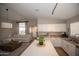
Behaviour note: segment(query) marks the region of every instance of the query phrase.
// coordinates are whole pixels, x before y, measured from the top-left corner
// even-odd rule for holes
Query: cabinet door
[[[75,55],[76,51],[75,53],[76,48],[73,44],[69,43],[68,44],[68,52],[67,53],[71,56],[75,56],[76,54]]]
[[[68,50],[68,45],[66,41],[64,40],[62,40],[62,47],[66,53]]]
[[[61,39],[59,38],[57,39],[56,39],[55,43],[56,41],[56,47],[61,47]]]
[[[56,46],[56,41],[53,37],[53,39],[50,39],[54,47]]]
[[[57,38],[53,38],[52,40],[51,38],[51,41],[55,48],[56,47],[61,47],[61,39]]]
[[[75,53],[76,48],[75,45],[71,44],[71,43],[64,40],[62,40],[62,47],[67,54],[71,56],[75,56],[75,55],[76,51]]]

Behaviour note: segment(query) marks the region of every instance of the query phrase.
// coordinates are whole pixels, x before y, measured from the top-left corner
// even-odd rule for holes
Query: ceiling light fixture
[[[8,20],[8,9],[4,9],[7,11],[7,22]]]
[[[58,4],[59,3],[56,3],[54,8],[52,12],[52,16],[53,15],[56,8]]]
[[[35,9],[36,12],[40,11],[38,10],[40,9]]]

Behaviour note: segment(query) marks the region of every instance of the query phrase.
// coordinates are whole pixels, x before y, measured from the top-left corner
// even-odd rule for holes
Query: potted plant
[[[43,45],[44,43],[44,36],[40,36],[36,39],[39,41],[39,45]]]

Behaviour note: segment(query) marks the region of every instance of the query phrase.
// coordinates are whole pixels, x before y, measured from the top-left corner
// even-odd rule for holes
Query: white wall
[[[38,24],[51,24],[62,23],[66,23],[64,22],[66,21],[57,19],[45,18],[38,18]]]
[[[79,15],[76,16],[71,18],[67,20],[66,27],[67,25],[67,33],[70,37],[71,33],[71,28],[70,30],[71,26],[69,25],[77,22],[79,22]],[[74,28],[74,27],[73,26],[73,28]]]

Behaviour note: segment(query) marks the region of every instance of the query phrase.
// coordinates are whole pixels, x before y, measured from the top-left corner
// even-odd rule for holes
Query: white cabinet
[[[63,39],[65,38],[50,38],[51,41],[54,46],[55,47],[59,47],[63,48],[66,53],[71,56],[79,55],[79,53],[76,52],[76,46],[73,44],[65,40]],[[79,51],[78,48],[77,50]]]
[[[63,40],[62,41],[62,47],[65,51],[65,52],[69,54],[67,55],[74,56],[76,55],[76,46],[67,41]]]
[[[77,55],[74,53],[76,53],[75,49],[76,51],[76,46],[68,42],[68,52],[67,53],[72,56],[73,56]]]
[[[38,32],[66,32],[66,24],[38,24]],[[45,18],[45,20],[46,20],[46,19]],[[45,21],[44,20],[44,22],[45,22]],[[49,22],[49,21],[48,20],[48,22]]]
[[[55,48],[56,47],[60,47],[61,45],[61,39],[59,38],[52,38],[50,39],[51,41]]]
[[[62,40],[62,44],[61,42],[62,46],[62,47],[65,51],[66,53],[68,51],[68,47],[67,46],[66,41]]]

